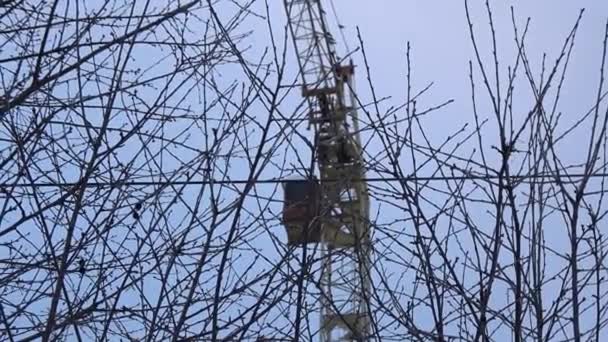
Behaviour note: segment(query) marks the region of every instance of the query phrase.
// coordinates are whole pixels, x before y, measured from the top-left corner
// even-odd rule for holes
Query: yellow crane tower
[[[285,182],[284,189],[283,225],[286,227],[289,245],[321,244],[322,259],[320,327],[321,341],[368,341],[371,334],[369,300],[370,275],[369,270],[371,247],[369,216],[369,202],[356,107],[356,96],[354,88],[354,67],[352,63],[345,64],[336,55],[335,42],[329,31],[321,0],[284,0],[290,32],[294,42],[302,83],[302,95],[308,103],[310,125],[314,128],[315,160],[319,170],[319,180],[313,179]]]

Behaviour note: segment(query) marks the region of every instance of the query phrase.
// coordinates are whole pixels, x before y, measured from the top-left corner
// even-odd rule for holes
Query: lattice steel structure
[[[354,67],[352,63],[346,64],[339,59],[335,51],[335,42],[328,28],[323,7],[320,0],[285,0],[284,3],[295,48],[302,81],[302,94],[309,106],[309,123],[314,128],[315,142],[315,161],[318,166],[320,184],[312,220],[284,220],[290,243],[303,245],[321,243],[323,259],[320,331],[322,341],[338,341],[367,340],[370,333],[368,297],[370,284],[369,273],[370,244],[369,201],[365,175],[354,90]]]

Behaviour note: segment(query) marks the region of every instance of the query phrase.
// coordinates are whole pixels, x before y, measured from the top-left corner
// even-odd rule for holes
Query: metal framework
[[[297,240],[306,243],[321,243],[323,268],[321,284],[323,294],[320,301],[322,306],[320,327],[322,341],[360,341],[369,339],[370,332],[368,296],[370,283],[369,268],[370,253],[369,202],[367,184],[358,180],[365,179],[365,173],[359,131],[354,88],[354,67],[352,63],[346,64],[339,60],[335,51],[335,42],[329,31],[323,7],[320,0],[284,0],[290,28],[296,51],[302,82],[302,94],[309,104],[309,122],[315,133],[315,160],[319,168],[320,184],[320,205],[316,219],[320,226],[320,239],[301,238]],[[288,232],[306,234],[306,227],[285,223]]]

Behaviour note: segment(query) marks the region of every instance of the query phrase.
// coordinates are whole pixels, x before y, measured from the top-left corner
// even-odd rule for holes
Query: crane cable
[[[334,0],[330,0],[330,4],[332,11],[334,17],[342,38],[343,43],[346,49],[347,54],[351,51],[349,47],[348,41],[347,41],[345,33],[345,26],[341,23],[337,14],[336,6],[335,5]]]

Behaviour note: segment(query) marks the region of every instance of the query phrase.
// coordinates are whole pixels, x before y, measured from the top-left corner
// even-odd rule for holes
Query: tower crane
[[[359,129],[354,81],[355,65],[340,60],[336,54],[335,41],[329,31],[322,0],[284,0],[289,29],[294,43],[302,85],[302,95],[308,104],[308,122],[314,129],[314,157],[320,178],[285,182],[284,187],[284,204],[282,221],[287,232],[288,244],[295,246],[319,244],[322,252],[322,270],[320,282],[320,330],[321,341],[367,341],[371,333],[369,298],[371,284],[369,269],[371,246],[369,218],[369,201]]]

